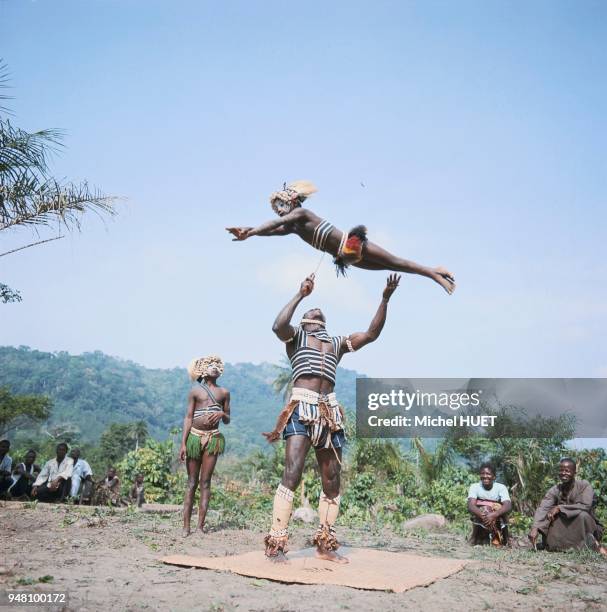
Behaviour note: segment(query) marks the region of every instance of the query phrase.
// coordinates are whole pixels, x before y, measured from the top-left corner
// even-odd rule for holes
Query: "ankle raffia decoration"
[[[313,538],[313,544],[323,551],[334,551],[338,549],[340,545],[336,537],[334,529],[327,525],[320,525]]]
[[[269,534],[264,538],[265,548],[265,555],[268,557],[277,557],[280,553],[284,553],[288,552],[287,544],[288,540],[288,537],[286,529],[278,531],[271,530]]]

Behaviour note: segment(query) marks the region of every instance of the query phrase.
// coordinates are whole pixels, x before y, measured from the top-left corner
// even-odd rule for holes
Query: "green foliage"
[[[420,499],[425,512],[430,512],[442,514],[449,520],[454,520],[464,518],[468,516],[466,500],[469,486],[478,480],[478,476],[461,467],[450,466],[444,470],[439,478],[428,483],[421,491]]]
[[[31,395],[13,395],[7,385],[0,388],[0,437],[5,437],[9,431],[25,425],[34,421],[41,421],[47,419],[50,415],[52,406],[52,402],[49,397],[30,394]]]
[[[607,450],[602,449],[583,450],[568,454],[577,461],[577,476],[582,479],[588,480],[593,487],[597,500],[597,506],[596,510],[597,516],[603,525],[607,525]]]
[[[99,444],[101,455],[108,466],[118,462],[129,452],[138,448],[147,438],[147,424],[143,421],[137,421],[132,423],[114,423],[110,425],[102,435]]]
[[[375,504],[377,500],[377,490],[375,486],[376,480],[374,476],[368,472],[364,472],[358,474],[351,480],[344,496],[344,504],[346,507],[353,506],[359,506],[363,508],[369,508]]]
[[[423,482],[428,485],[440,478],[444,470],[451,464],[453,456],[453,447],[449,439],[442,440],[435,449],[433,453],[429,452],[420,438],[414,438],[413,443],[418,453],[419,459],[419,469]]]
[[[161,443],[152,439],[148,439],[145,446],[129,452],[118,466],[118,471],[122,479],[123,493],[127,494],[137,474],[142,473],[144,477],[146,501],[151,502],[167,502],[171,497],[175,487],[179,481],[172,469],[174,460],[174,447],[172,438]]]
[[[398,443],[390,440],[372,439],[364,439],[360,438],[355,440],[353,450],[350,457],[353,471],[357,473],[368,471],[374,474],[376,478],[384,479],[406,487],[415,479],[413,467],[409,461],[404,457],[402,450]]]
[[[291,366],[289,361],[283,356],[281,359],[280,365],[275,366],[277,371],[276,377],[272,383],[272,387],[276,394],[281,395],[284,401],[286,402],[291,392],[292,387]]]
[[[69,423],[81,431],[80,443],[98,441],[102,433],[113,423],[127,423],[142,420],[147,424],[149,434],[158,439],[167,438],[167,432],[176,427],[181,430],[190,383],[184,367],[167,370],[145,368],[134,363],[107,356],[100,352],[73,356],[65,352],[47,353],[26,348],[0,347],[0,385],[8,385],[13,394],[43,394],[50,397],[54,404],[50,426]],[[256,449],[265,449],[269,446],[259,432],[272,430],[283,402],[272,389],[272,382],[276,377],[276,366],[269,364],[226,364],[225,373],[218,382],[232,392],[232,423],[223,428],[227,442],[226,454],[244,457]],[[336,393],[345,406],[355,405],[355,386],[356,372],[339,368]],[[16,432],[21,436],[37,433],[39,438],[44,435],[42,431],[34,432],[29,428]]]

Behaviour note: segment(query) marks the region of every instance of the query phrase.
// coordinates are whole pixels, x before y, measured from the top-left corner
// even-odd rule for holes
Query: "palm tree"
[[[99,214],[114,214],[114,197],[109,197],[90,187],[87,182],[77,183],[59,181],[51,175],[48,158],[62,147],[63,132],[56,130],[45,130],[29,132],[14,126],[7,116],[10,112],[4,106],[0,106],[0,231],[27,226],[37,228],[56,222],[60,231],[62,226],[68,230],[79,229],[81,216],[84,212],[94,211]],[[0,301],[20,301],[19,293],[0,283]],[[0,253],[0,257],[40,244],[61,238],[59,234]],[[8,73],[6,65],[0,59],[0,90],[7,88]],[[0,101],[10,98],[0,91]]]
[[[413,438],[413,443],[418,453],[419,461],[418,465],[420,474],[424,482],[428,485],[432,482],[440,477],[443,471],[452,462],[453,450],[449,439],[444,439],[439,443],[433,453],[430,452],[425,448],[421,438]]]
[[[134,422],[129,425],[129,432],[130,436],[135,442],[135,450],[138,450],[139,446],[147,439],[148,435],[148,430],[147,423],[142,420]]]
[[[278,370],[277,375],[272,384],[272,386],[276,394],[282,394],[284,400],[286,401],[290,395],[292,388],[291,365],[289,361],[283,356],[279,365],[273,366]]]

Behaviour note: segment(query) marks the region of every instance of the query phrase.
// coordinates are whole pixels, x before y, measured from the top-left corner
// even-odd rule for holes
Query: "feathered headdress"
[[[312,194],[318,191],[317,187],[312,182],[304,180],[299,180],[288,184],[284,183],[282,191],[273,192],[270,197],[270,202],[274,211],[278,213],[277,200],[292,205],[293,208],[299,205]]]
[[[208,376],[211,367],[216,367],[220,375],[222,375],[224,370],[224,364],[221,358],[215,355],[211,355],[211,356],[196,358],[191,361],[187,368],[189,376],[194,381],[199,379],[197,378]]]

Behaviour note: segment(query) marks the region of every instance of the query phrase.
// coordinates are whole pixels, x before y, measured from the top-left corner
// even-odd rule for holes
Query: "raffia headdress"
[[[273,192],[270,197],[270,202],[274,211],[278,214],[278,210],[276,205],[277,201],[288,203],[293,205],[300,204],[311,195],[319,190],[317,188],[312,182],[304,180],[299,180],[288,184],[284,183],[282,191]]]
[[[191,380],[195,381],[200,377],[209,376],[209,371],[212,366],[216,367],[220,375],[222,375],[224,371],[224,364],[221,358],[215,355],[211,355],[211,356],[196,358],[191,361],[187,369]]]

